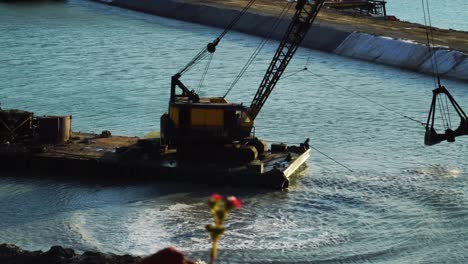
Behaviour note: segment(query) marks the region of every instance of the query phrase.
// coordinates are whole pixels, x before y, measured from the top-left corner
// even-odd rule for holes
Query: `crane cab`
[[[249,136],[253,126],[253,122],[249,117],[246,107],[241,104],[230,103],[222,97],[216,97],[198,98],[194,101],[190,96],[176,96],[170,102],[168,112],[161,117],[161,139],[167,144],[190,143],[231,143],[242,139]]]

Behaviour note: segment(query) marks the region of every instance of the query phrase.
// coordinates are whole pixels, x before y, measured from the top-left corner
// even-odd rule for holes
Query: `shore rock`
[[[27,251],[20,248],[15,245],[9,244],[0,244],[0,263],[5,264],[131,264],[140,262],[141,257],[126,255],[118,255],[95,252],[86,252],[80,255],[74,252],[74,250],[69,248],[64,248],[60,246],[53,246],[47,252],[37,251]]]

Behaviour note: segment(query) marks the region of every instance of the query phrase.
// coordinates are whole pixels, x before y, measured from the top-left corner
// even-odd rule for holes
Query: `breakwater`
[[[373,62],[428,74],[432,74],[432,63],[436,61],[441,75],[445,77],[468,81],[468,55],[460,51],[452,50],[446,47],[438,47],[432,57],[428,51],[427,45],[405,40],[373,35],[361,32],[355,32],[319,22],[314,24],[302,45],[305,47],[333,53],[344,56]],[[110,4],[130,9],[154,14],[160,16],[217,27],[224,28],[239,11],[231,8],[204,4],[187,1],[163,0],[115,0]],[[273,15],[255,12],[249,12],[232,28],[239,32],[265,37],[278,19]],[[271,38],[279,40],[289,22],[289,18],[285,18],[279,23],[278,30],[272,33]]]

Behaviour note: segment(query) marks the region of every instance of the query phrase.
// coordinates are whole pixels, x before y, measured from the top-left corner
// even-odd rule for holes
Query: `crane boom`
[[[161,139],[165,144],[175,146],[180,153],[186,152],[190,154],[189,150],[198,149],[193,146],[222,146],[236,142],[251,142],[259,153],[263,153],[266,149],[263,143],[261,144],[252,138],[252,131],[254,127],[254,120],[259,112],[310,28],[318,13],[324,4],[325,0],[297,0],[295,13],[275,54],[250,107],[241,104],[228,102],[224,97],[202,97],[181,82],[180,77],[185,72],[208,52],[214,52],[216,46],[224,33],[195,56],[193,60],[178,73],[172,77],[171,90],[168,113],[163,114],[161,118]],[[250,0],[247,7],[251,5],[255,0]],[[241,14],[248,10],[244,8]],[[238,20],[238,16],[233,20]]]
[[[259,87],[250,106],[249,115],[252,120],[254,120],[258,114],[286,68],[314,21],[321,8],[323,7],[325,0],[312,0],[309,4],[307,0],[298,0],[296,6],[296,11],[281,42]]]

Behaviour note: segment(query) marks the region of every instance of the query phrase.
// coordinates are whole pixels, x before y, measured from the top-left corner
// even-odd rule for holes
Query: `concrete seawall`
[[[468,81],[468,55],[462,52],[443,48],[437,48],[432,57],[428,51],[428,46],[413,42],[404,40],[372,35],[364,33],[353,32],[334,50],[336,54],[359,59],[425,73],[432,74],[433,70],[433,62],[437,62],[439,71],[442,76]]]
[[[461,80],[468,81],[468,55],[462,52],[440,47],[434,54],[435,60],[431,56],[426,45],[404,40],[372,35],[366,33],[352,32],[319,23],[315,23],[303,42],[302,46],[354,58],[397,67],[428,74],[432,73],[432,61],[437,61],[439,70],[442,76]],[[239,11],[225,7],[200,4],[187,1],[165,0],[113,0],[113,5],[175,19],[223,28],[237,15]],[[234,30],[244,33],[259,36],[266,36],[276,21],[276,17],[272,15],[256,13],[248,13],[234,26]],[[277,30],[273,33],[272,38],[279,40],[289,23],[289,17],[281,21]]]

